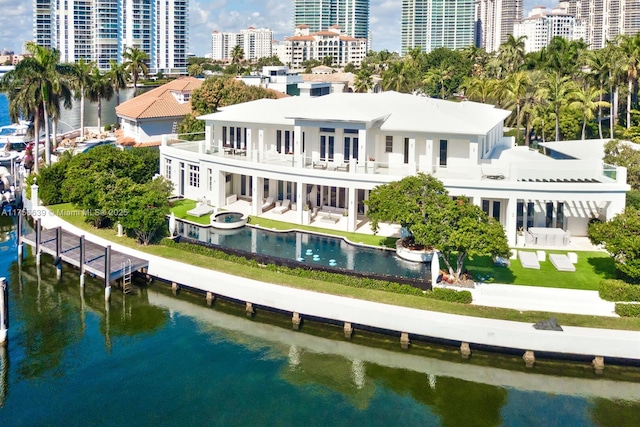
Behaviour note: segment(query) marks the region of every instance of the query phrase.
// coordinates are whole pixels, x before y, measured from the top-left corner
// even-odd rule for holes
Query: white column
[[[247,159],[253,159],[253,145],[252,130],[251,128],[247,128],[246,135],[245,147]]]
[[[304,154],[302,151],[302,127],[297,124],[294,128],[294,139],[293,144],[294,144],[293,148],[294,154],[294,163],[296,167],[303,167],[304,165],[303,158]]]
[[[368,159],[367,148],[367,138],[368,134],[366,129],[362,129],[358,131],[358,162],[360,166],[365,166]]]
[[[212,169],[212,180],[213,178],[212,187],[214,190],[214,194],[215,206],[219,207],[226,205],[225,195],[226,197],[226,186],[225,173],[222,172],[216,169]]]
[[[216,126],[212,126],[212,136],[210,149],[212,153],[213,153],[217,148],[218,152],[222,151],[221,142],[221,128],[223,128],[220,125]]]
[[[264,129],[259,129],[258,132],[258,146],[257,150],[259,157],[254,159],[254,161],[261,161],[262,156],[265,151],[264,140]]]
[[[262,214],[262,206],[264,183],[264,177],[253,176],[252,183],[252,194],[251,215],[256,216]]]
[[[347,231],[351,232],[355,232],[357,223],[357,214],[356,193],[356,189],[352,187],[347,188],[348,200],[348,216]]]
[[[296,182],[296,198],[297,202],[296,203],[297,212],[296,216],[298,225],[303,223],[303,216],[304,212],[303,207],[306,202],[306,190],[307,184],[300,181]]]
[[[204,149],[206,153],[210,153],[212,148],[214,136],[214,125],[211,123],[206,123],[205,127],[205,131],[204,140],[205,145]]]
[[[417,170],[416,157],[416,139],[414,138],[409,138],[408,157],[408,162],[409,170],[411,174],[416,174]]]
[[[435,164],[434,162],[433,141],[432,139],[427,139],[426,142],[426,162],[428,169],[426,172],[431,173],[433,173]]]
[[[514,247],[516,244],[516,239],[517,205],[517,198],[511,198],[506,200],[506,212],[505,225],[506,234],[509,246]]]

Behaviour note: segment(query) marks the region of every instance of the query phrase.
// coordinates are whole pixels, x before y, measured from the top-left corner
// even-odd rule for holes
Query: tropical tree
[[[190,77],[191,76],[201,76],[204,71],[204,67],[200,64],[192,64],[187,67],[187,71]]]
[[[390,64],[388,69],[385,70],[382,75],[382,86],[384,90],[392,90],[405,93],[410,91],[410,70],[404,61],[397,61]]]
[[[619,46],[622,54],[623,68],[626,73],[628,85],[627,98],[627,105],[626,126],[628,130],[631,126],[632,96],[635,95],[635,89],[638,79],[638,72],[640,68],[640,33],[633,36],[623,35],[621,37]]]
[[[606,86],[610,71],[610,63],[607,61],[605,48],[600,50],[588,51],[586,52],[585,57],[586,64],[589,68],[589,74],[595,82],[600,91],[599,102],[604,101],[603,97],[606,92],[605,87]],[[603,118],[602,109],[602,104],[598,108],[598,126],[599,138],[602,139],[603,135],[602,122]],[[613,126],[612,121],[609,126]],[[608,107],[612,107],[610,103]]]
[[[102,114],[102,100],[104,99],[108,100],[112,98],[114,94],[114,88],[112,85],[108,74],[102,74],[96,66],[93,70],[87,91],[88,96],[91,101],[97,103],[98,128],[102,130],[101,112]]]
[[[612,220],[605,222],[595,222],[590,224],[588,228],[588,233],[590,241],[595,245],[603,245],[604,249],[613,257],[616,269],[621,273],[636,282],[640,281],[640,211],[631,207],[627,207],[624,212],[615,216]]]
[[[515,37],[509,33],[507,41],[500,46],[498,53],[498,59],[502,65],[502,69],[505,74],[508,75],[515,72],[524,64],[525,56],[525,42],[526,36]]]
[[[563,76],[558,72],[548,73],[543,83],[547,91],[547,99],[555,115],[555,141],[560,141],[560,112],[562,107],[572,98],[575,91],[575,86],[571,80],[571,76]]]
[[[454,66],[442,63],[435,67],[429,69],[423,81],[423,84],[428,85],[434,88],[434,92],[429,90],[427,92],[432,95],[434,93],[439,93],[439,99],[446,99],[447,90],[446,83],[453,78],[455,70]]]
[[[127,70],[127,65],[123,63],[124,64],[118,64],[118,62],[111,58],[110,62],[110,68],[106,74],[112,87],[113,87],[116,97],[116,105],[120,105],[120,90],[125,89],[130,76],[129,72]]]
[[[519,71],[512,74],[504,81],[503,92],[506,97],[507,101],[506,107],[515,106],[516,132],[516,141],[520,141],[520,137],[522,118],[521,109],[523,100],[531,83],[531,79],[529,73],[525,71]]]
[[[126,70],[132,77],[134,88],[134,97],[137,93],[137,85],[140,75],[148,76],[149,70],[147,62],[149,59],[149,55],[141,49],[134,47],[128,47],[123,55],[125,67]]]
[[[467,78],[461,86],[464,91],[464,95],[470,100],[485,103],[495,95],[497,84],[497,80],[483,76],[479,77],[475,76],[473,77]]]
[[[368,67],[364,66],[356,74],[354,78],[354,87],[356,92],[360,93],[364,93],[369,92],[373,86],[373,82],[371,72]]]
[[[389,222],[399,224],[409,232],[414,245],[432,247],[442,252],[444,261],[452,275],[458,279],[462,272],[465,259],[477,255],[508,256],[510,252],[502,226],[494,219],[489,217],[479,208],[464,198],[453,200],[440,181],[430,175],[420,174],[375,187],[366,202],[372,229],[377,232],[379,222]],[[450,261],[455,258],[455,269]]]
[[[237,64],[243,60],[244,58],[245,53],[243,49],[240,45],[236,45],[232,48],[231,52],[232,64]]]
[[[80,99],[80,134],[81,138],[85,135],[84,131],[85,127],[85,119],[84,112],[85,100],[87,96],[93,73],[96,68],[96,64],[93,62],[87,62],[83,58],[73,65],[73,74],[74,88],[76,99]]]
[[[569,105],[570,108],[574,108],[580,111],[583,121],[581,139],[584,140],[586,136],[586,122],[594,119],[596,110],[601,110],[601,108],[611,106],[608,102],[602,100],[604,89],[590,86],[585,84],[576,88],[576,89],[573,93],[573,100]]]

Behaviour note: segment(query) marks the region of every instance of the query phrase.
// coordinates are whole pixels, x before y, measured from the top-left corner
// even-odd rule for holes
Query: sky
[[[199,56],[203,56],[210,51],[211,31],[237,32],[249,26],[272,29],[277,41],[293,34],[293,21],[292,16],[293,0],[190,0],[190,32],[189,51]],[[23,43],[32,38],[33,0],[0,0],[0,48],[21,52]],[[377,51],[385,49],[392,51],[400,49],[400,13],[402,0],[370,0],[370,27],[373,39],[373,49]],[[525,16],[532,6],[539,5],[550,7],[557,5],[558,0],[524,0]]]

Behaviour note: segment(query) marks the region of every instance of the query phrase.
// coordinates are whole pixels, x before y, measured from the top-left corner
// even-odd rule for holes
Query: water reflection
[[[604,377],[596,377],[582,365],[563,364],[556,372],[573,372],[572,376],[551,375],[541,362],[534,371],[525,371],[521,360],[516,369],[497,368],[503,358],[493,355],[489,363],[477,357],[464,363],[455,352],[442,352],[440,357],[423,357],[414,346],[409,352],[360,345],[340,339],[334,340],[304,332],[314,331],[312,322],[304,325],[303,332],[293,332],[288,318],[274,314],[271,321],[284,327],[245,318],[243,308],[219,302],[208,308],[204,299],[184,294],[174,298],[169,289],[152,287],[128,296],[114,290],[110,304],[105,304],[101,280],[87,278],[84,291],[79,286],[78,272],[64,265],[62,278],[58,283],[51,257],[44,256],[39,270],[29,257],[20,265],[14,261],[8,268],[9,276],[12,318],[9,351],[0,349],[0,425],[67,424],[69,417],[91,424],[136,424],[144,416],[147,424],[168,425],[199,423],[194,414],[206,413],[210,423],[240,425],[252,422],[262,424],[291,424],[296,423],[350,425],[355,423],[379,425],[400,423],[454,426],[543,425],[588,425],[611,426],[634,425],[640,410],[640,386],[637,369],[623,370],[625,381],[613,380],[616,367],[607,368]],[[113,411],[113,397],[129,403],[142,396],[146,399],[144,415]],[[38,411],[31,403],[50,398],[50,404]],[[332,335],[325,326],[318,335]]]

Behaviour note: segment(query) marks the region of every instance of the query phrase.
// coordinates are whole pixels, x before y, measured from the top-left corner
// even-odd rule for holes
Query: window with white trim
[[[165,159],[165,177],[167,180],[171,180],[172,165],[172,161],[169,159]]]
[[[200,186],[200,179],[199,166],[193,165],[189,165],[189,185],[192,187],[199,188]]]
[[[392,153],[393,151],[393,136],[389,135],[386,136],[385,147],[385,152],[388,153]]]

